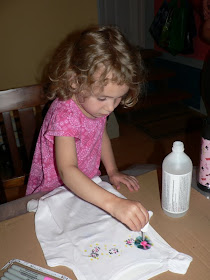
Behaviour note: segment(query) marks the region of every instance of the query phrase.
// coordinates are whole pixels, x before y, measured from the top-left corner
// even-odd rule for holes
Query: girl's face
[[[88,97],[84,98],[84,101],[78,104],[84,114],[88,117],[93,118],[97,118],[105,116],[110,114],[118,106],[121,101],[123,96],[128,92],[129,88],[126,84],[122,85],[119,85],[115,83],[109,82],[103,89],[100,93],[95,89],[92,95]]]

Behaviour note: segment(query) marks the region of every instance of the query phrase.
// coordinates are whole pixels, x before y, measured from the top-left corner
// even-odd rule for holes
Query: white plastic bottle
[[[192,169],[193,167],[191,159],[184,153],[184,146],[183,142],[179,141],[175,141],[173,144],[172,151],[169,155],[167,155],[163,161],[162,166],[162,207],[165,214],[171,217],[179,218],[185,215],[189,208],[190,196],[191,191],[192,173]]]

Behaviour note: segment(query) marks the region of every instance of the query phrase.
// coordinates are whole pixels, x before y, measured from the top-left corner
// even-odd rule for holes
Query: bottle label
[[[200,162],[199,171],[199,175],[198,179],[200,184],[207,187],[208,189],[210,186],[210,140],[209,140],[202,138],[201,141],[201,149]]]
[[[188,210],[189,208],[190,194],[191,188],[192,172],[182,175],[174,175],[167,172],[163,171],[163,175],[162,202],[162,207],[165,211],[176,214],[180,214]]]

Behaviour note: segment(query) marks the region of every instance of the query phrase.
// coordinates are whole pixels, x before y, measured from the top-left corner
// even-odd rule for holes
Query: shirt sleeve
[[[57,108],[52,108],[52,112],[48,117],[47,127],[46,127],[44,135],[49,141],[54,142],[54,136],[65,136],[69,137],[80,138],[80,132],[81,122],[77,112],[73,112],[68,104],[65,107],[62,103],[62,106],[57,106]]]

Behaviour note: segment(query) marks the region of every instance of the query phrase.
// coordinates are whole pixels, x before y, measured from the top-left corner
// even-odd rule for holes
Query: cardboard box
[[[176,250],[189,255],[193,258],[188,270],[185,275],[176,274],[169,272],[164,273],[152,278],[157,280],[166,279],[171,280],[184,279],[196,280],[200,279],[205,280],[210,279],[210,201],[194,189],[192,189],[191,195],[190,208],[186,215],[181,218],[171,218],[165,215],[161,208],[160,196],[157,172],[153,171],[137,177],[141,187],[138,192],[130,192],[123,186],[120,191],[127,198],[140,201],[148,210],[152,210],[154,214],[150,222],[154,229]],[[34,213],[28,213],[12,219],[4,221],[0,223],[0,265],[1,269],[10,259],[20,259],[65,275],[75,280],[76,278],[71,270],[66,267],[61,267],[51,268],[47,266],[40,246],[35,234],[34,219]],[[0,271],[0,276],[2,276],[4,271]]]

